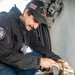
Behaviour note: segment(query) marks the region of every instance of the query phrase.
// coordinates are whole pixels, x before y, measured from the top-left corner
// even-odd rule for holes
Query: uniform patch
[[[0,27],[0,40],[1,40],[5,37],[6,33],[6,32],[4,28]]]
[[[36,10],[37,6],[35,4],[31,3],[29,7],[30,7],[35,10]]]

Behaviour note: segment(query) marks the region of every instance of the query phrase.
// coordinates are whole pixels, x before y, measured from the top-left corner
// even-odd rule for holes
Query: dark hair
[[[33,15],[34,16],[34,14],[32,13],[33,12],[29,10],[28,12],[28,16]],[[38,21],[34,18],[34,21],[38,23]],[[24,10],[25,11],[27,8]]]
[[[30,10],[28,12],[28,16],[33,15],[34,16]]]
[[[28,14],[28,16],[33,15],[29,9]],[[24,13],[27,8],[25,8],[23,13],[24,15]]]

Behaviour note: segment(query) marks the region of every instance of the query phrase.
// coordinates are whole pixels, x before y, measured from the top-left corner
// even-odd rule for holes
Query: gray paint
[[[75,70],[75,0],[63,0],[64,6],[63,10],[59,16],[58,16],[53,24],[51,24],[51,29],[49,29],[50,31],[51,39],[52,47],[52,51],[57,54],[59,55],[70,63],[70,64]]]

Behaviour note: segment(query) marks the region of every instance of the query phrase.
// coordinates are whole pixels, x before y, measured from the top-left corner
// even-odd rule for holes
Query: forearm
[[[0,61],[2,61],[4,63],[16,68],[23,69],[29,69],[34,68],[38,69],[40,67],[38,62],[39,60],[40,59],[34,56],[30,56],[21,54],[17,52],[15,52],[13,53],[8,55],[4,57],[3,58],[2,56]]]

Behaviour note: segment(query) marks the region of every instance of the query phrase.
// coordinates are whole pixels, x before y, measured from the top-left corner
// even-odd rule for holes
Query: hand
[[[44,68],[51,68],[53,64],[57,65],[57,64],[54,60],[47,58],[40,58],[40,66],[42,66]]]
[[[67,69],[72,70],[74,69],[69,65],[67,61],[62,64],[67,68]]]
[[[68,62],[62,59],[59,59],[57,62],[61,70],[62,66],[64,66],[68,69],[74,71],[72,67],[68,64]]]

